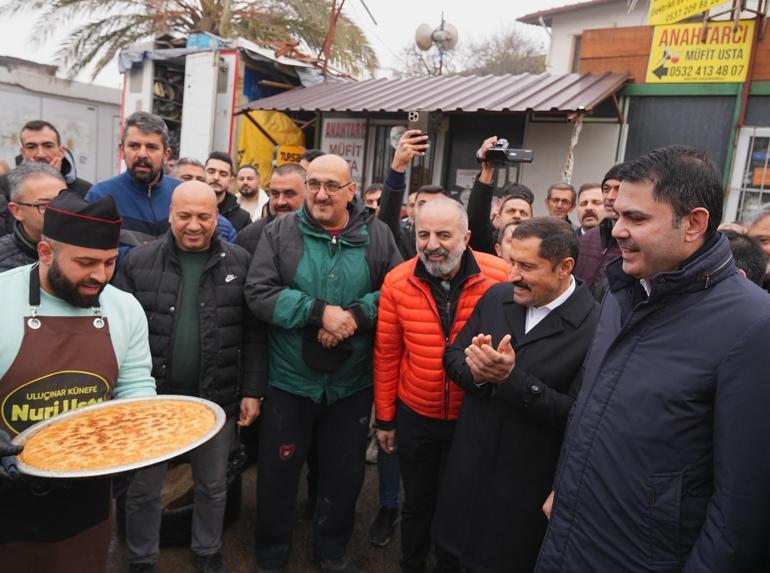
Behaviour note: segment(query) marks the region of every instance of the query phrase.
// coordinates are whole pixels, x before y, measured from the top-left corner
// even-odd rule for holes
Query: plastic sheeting
[[[273,169],[273,158],[276,145],[294,145],[305,146],[305,135],[294,122],[291,118],[281,112],[254,110],[244,114],[241,119],[240,133],[237,153],[238,165],[254,165],[258,167],[263,187],[267,188]],[[254,121],[263,129],[261,130],[254,125]],[[249,114],[253,122],[245,115]],[[270,136],[269,139],[262,130]]]
[[[171,49],[124,49],[120,51],[118,59],[118,67],[121,74],[130,71],[133,66],[142,62],[146,59],[153,60],[166,60],[184,57],[190,54],[211,50],[208,48],[173,48]]]

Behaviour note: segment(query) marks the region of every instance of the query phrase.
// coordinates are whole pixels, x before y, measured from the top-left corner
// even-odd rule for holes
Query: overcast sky
[[[346,0],[345,11],[363,28],[378,56],[384,75],[388,75],[387,68],[400,67],[398,58],[403,47],[414,42],[414,33],[418,25],[426,23],[435,28],[440,24],[442,9],[446,20],[459,30],[459,48],[464,41],[478,40],[505,30],[518,17],[537,10],[574,3],[578,0],[540,0],[536,2],[521,0],[504,1],[496,0],[365,0],[377,23],[373,23],[366,13],[360,0]],[[0,55],[19,57],[45,63],[53,63],[60,36],[38,47],[34,43],[34,25],[36,14],[32,12],[12,17],[4,17],[0,23]],[[117,70],[117,64],[112,64],[98,76],[97,83],[113,87],[121,87],[121,78]],[[78,79],[88,82],[88,74],[81,74]]]

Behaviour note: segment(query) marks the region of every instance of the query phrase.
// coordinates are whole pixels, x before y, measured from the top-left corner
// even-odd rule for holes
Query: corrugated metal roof
[[[362,81],[333,81],[306,88],[299,88],[280,94],[248,103],[241,110],[258,109],[284,111],[363,112],[403,112],[411,110],[454,112],[474,112],[478,111],[497,112],[557,112],[592,111],[598,104],[623,87],[629,78],[627,74],[606,72],[602,74],[570,74],[558,75],[540,74],[426,77],[402,79],[374,79]]]

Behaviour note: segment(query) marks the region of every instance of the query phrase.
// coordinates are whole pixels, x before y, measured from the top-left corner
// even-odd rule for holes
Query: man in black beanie
[[[6,571],[105,572],[111,531],[110,522],[111,482],[109,478],[28,481],[19,474],[14,457],[22,448],[11,445],[10,439],[37,422],[68,410],[112,399],[155,395],[155,383],[152,377],[147,324],[142,307],[132,296],[109,285],[117,256],[121,219],[110,196],[89,204],[75,192],[65,191],[46,205],[42,236],[37,246],[39,263],[18,267],[0,275],[3,303],[0,307],[0,438],[0,515],[14,517],[0,521],[0,562]]]
[[[618,216],[614,209],[614,204],[617,197],[620,185],[619,173],[623,164],[617,164],[606,173],[601,184],[605,213],[605,218],[595,227],[587,231],[580,237],[579,254],[573,273],[575,277],[583,280],[594,295],[597,300],[601,301],[607,286],[605,271],[607,264],[612,260],[620,255],[620,249],[616,241],[612,236],[612,230]]]

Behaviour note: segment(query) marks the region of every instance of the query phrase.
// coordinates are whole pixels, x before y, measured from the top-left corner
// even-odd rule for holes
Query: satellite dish
[[[432,37],[433,31],[428,24],[421,24],[417,29],[415,33],[415,41],[419,49],[425,51],[429,50],[433,44],[433,39]]]
[[[448,50],[454,49],[457,43],[459,34],[457,28],[448,22],[444,22],[443,31],[441,30],[436,31],[434,35],[441,34],[445,36],[444,44],[443,49]]]
[[[433,29],[427,24],[421,24],[417,29],[415,33],[415,41],[418,48],[423,51],[427,51],[435,46],[438,52],[438,60],[437,75],[441,75],[443,68],[443,62],[445,54],[449,51],[454,49],[458,41],[458,31],[456,27],[446,22],[442,11],[441,22],[439,28]],[[417,57],[422,61],[429,73],[436,75],[425,63],[421,56]]]
[[[415,33],[415,41],[417,46],[420,50],[427,51],[434,45],[442,52],[454,49],[457,43],[459,34],[457,28],[451,24],[442,20],[441,26],[434,30],[427,24],[421,24],[417,29]]]

